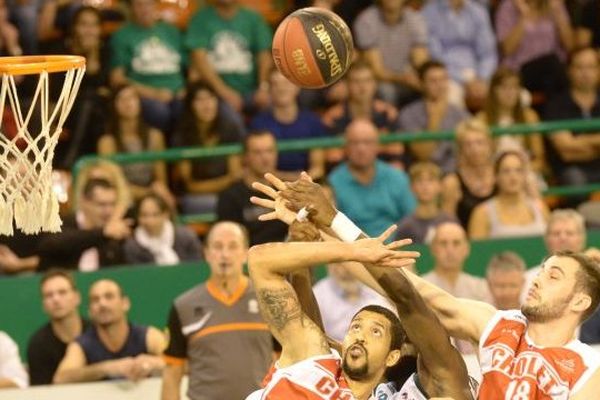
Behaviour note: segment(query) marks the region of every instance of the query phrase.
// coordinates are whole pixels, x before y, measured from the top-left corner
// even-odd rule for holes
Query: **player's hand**
[[[395,268],[406,267],[415,263],[415,259],[419,257],[421,253],[413,251],[400,251],[396,250],[413,242],[411,239],[404,239],[396,241],[386,245],[385,242],[393,233],[396,229],[396,225],[392,225],[377,238],[360,239],[352,244],[355,252],[353,258],[357,261],[372,264],[383,267],[393,267]]]
[[[281,195],[281,189],[286,187],[284,182],[272,174],[269,173],[264,176],[272,185],[273,187],[264,184],[260,182],[253,182],[251,187],[267,196],[267,198],[263,198],[252,196],[249,200],[254,204],[271,210],[273,210],[259,216],[259,221],[280,220],[290,226],[296,219],[296,212],[292,211],[286,200]]]
[[[281,196],[286,199],[293,210],[299,210],[304,207],[309,213],[309,219],[320,228],[330,227],[337,211],[319,184],[313,182],[309,175],[303,172],[300,179],[294,182],[286,183],[284,188],[281,192]]]
[[[308,221],[293,221],[289,229],[289,235],[291,241],[305,242],[310,242],[319,241],[321,238],[320,232],[316,226],[312,223]]]

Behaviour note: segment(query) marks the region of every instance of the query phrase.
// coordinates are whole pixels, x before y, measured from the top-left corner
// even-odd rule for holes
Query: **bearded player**
[[[343,342],[341,358],[331,350],[324,333],[302,310],[292,287],[284,277],[295,270],[328,263],[353,261],[399,267],[412,264],[417,253],[392,250],[406,243],[396,242],[385,246],[384,242],[394,230],[389,229],[378,238],[361,240],[351,243],[332,242],[306,243],[272,243],[255,246],[249,250],[248,261],[250,275],[254,283],[261,312],[272,333],[282,346],[281,355],[272,374],[259,398],[271,400],[319,399],[366,400],[384,375],[387,368],[396,364],[401,356],[401,349],[405,336],[398,318],[390,311],[382,307],[368,306],[354,316],[351,327]]]

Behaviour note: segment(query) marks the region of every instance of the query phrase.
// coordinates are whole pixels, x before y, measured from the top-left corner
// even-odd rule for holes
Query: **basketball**
[[[275,64],[282,74],[295,84],[304,88],[320,88],[328,86],[339,80],[346,72],[351,62],[353,54],[353,42],[351,32],[347,25],[337,14],[321,8],[307,7],[296,11],[287,16],[279,25],[273,38],[272,53]]]

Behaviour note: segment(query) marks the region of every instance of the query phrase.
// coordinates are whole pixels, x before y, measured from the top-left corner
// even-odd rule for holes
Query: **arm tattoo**
[[[295,292],[289,287],[285,287],[278,289],[259,289],[257,292],[257,297],[263,316],[272,328],[281,331],[291,320],[301,320],[303,316],[302,311]]]

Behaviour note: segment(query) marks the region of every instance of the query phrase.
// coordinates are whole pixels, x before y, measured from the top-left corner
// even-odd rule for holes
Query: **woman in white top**
[[[501,153],[498,157],[494,166],[496,178],[496,191],[493,197],[477,206],[472,213],[469,223],[469,238],[474,239],[481,239],[511,237],[535,236],[544,234],[549,213],[548,208],[539,196],[532,196],[528,190],[527,177],[529,170],[529,161],[523,152],[511,150]]]

